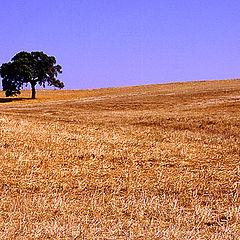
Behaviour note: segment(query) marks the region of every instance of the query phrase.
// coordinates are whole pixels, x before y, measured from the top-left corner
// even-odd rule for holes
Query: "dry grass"
[[[227,81],[195,82],[108,89],[76,91],[64,90],[58,91],[43,90],[37,92],[37,100],[24,99],[0,104],[0,132],[1,136],[0,157],[0,239],[240,239],[240,79]],[[27,91],[23,91],[23,98],[31,94]]]

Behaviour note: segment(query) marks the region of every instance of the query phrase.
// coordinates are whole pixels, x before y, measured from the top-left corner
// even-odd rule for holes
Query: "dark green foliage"
[[[0,68],[0,74],[2,78],[2,83],[3,91],[5,91],[6,97],[10,96],[20,94],[20,91],[25,84],[30,83],[32,90],[32,98],[35,98],[35,89],[37,82],[41,86],[45,87],[45,85],[53,86],[61,89],[65,86],[60,80],[56,79],[58,74],[62,73],[61,66],[56,64],[56,59],[52,56],[48,56],[42,52],[32,52],[30,53],[22,51],[17,54],[12,58],[10,62],[1,64],[3,65]]]

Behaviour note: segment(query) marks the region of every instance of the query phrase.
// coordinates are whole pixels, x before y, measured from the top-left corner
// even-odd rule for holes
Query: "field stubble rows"
[[[38,91],[39,99],[35,101],[24,99],[15,102],[1,103],[0,130],[1,139],[0,152],[0,239],[7,239],[143,239],[238,239],[240,235],[240,176],[240,147],[240,81],[235,80],[227,81],[197,82],[109,89],[78,91]],[[30,93],[24,91],[23,96]]]

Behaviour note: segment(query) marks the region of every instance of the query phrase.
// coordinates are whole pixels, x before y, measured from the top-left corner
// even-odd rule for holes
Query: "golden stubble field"
[[[1,91],[0,108],[0,239],[240,239],[240,80],[226,80],[224,81],[194,82],[92,90],[37,90],[37,100],[29,100],[30,92],[26,90],[19,96],[23,99],[6,99]]]

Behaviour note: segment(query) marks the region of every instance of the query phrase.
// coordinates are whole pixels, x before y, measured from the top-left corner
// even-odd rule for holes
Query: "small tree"
[[[37,83],[45,88],[46,84],[50,86],[54,86],[61,89],[65,86],[60,80],[56,79],[58,74],[58,73],[62,73],[62,68],[60,65],[56,65],[56,59],[52,56],[48,56],[42,52],[33,52],[29,53],[24,51],[18,53],[12,58],[10,62],[1,64],[3,65],[0,68],[0,74],[2,78],[2,83],[3,91],[5,91],[6,97],[10,96],[20,94],[20,91],[24,85],[30,83],[32,91],[32,99],[35,99],[36,95],[36,87]]]

